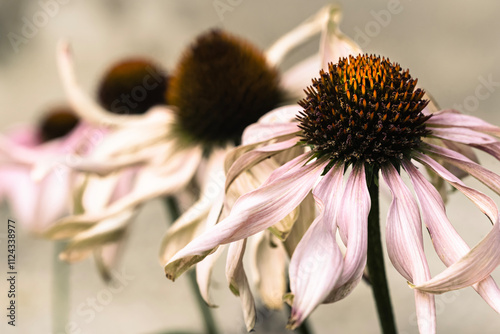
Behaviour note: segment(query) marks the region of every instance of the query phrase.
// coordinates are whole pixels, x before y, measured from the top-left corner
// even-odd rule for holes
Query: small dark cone
[[[190,139],[207,145],[224,143],[231,140],[238,140],[245,128],[256,121],[263,115],[277,106],[281,101],[283,95],[279,87],[279,75],[276,69],[270,67],[262,53],[252,45],[245,41],[219,30],[213,30],[200,36],[196,41],[183,55],[172,78],[167,96],[170,103],[178,108],[179,130]]]
[[[165,95],[168,84],[168,78],[165,72],[152,62],[140,59],[128,59],[116,64],[107,71],[98,89],[98,99],[101,105],[110,112],[118,114],[140,114],[144,113],[153,106],[157,105],[166,104]]]
[[[359,161],[376,166],[389,162],[397,165],[405,157],[410,157],[412,150],[418,150],[424,136],[429,135],[424,123],[430,118],[422,113],[429,100],[423,99],[425,92],[416,88],[417,80],[411,78],[408,70],[402,71],[400,64],[392,63],[388,59],[366,55],[340,59],[339,64],[329,64],[329,72],[320,71],[320,78],[313,80],[313,85],[306,89],[306,98],[298,103],[304,108],[298,119],[304,132],[304,141],[311,146],[320,155],[328,155],[332,161],[340,160],[349,164]]]
[[[77,117],[70,108],[65,106],[63,107],[58,107],[53,109],[48,113],[46,113],[39,123],[40,135],[42,142],[44,142],[65,136],[75,128],[79,121]]]

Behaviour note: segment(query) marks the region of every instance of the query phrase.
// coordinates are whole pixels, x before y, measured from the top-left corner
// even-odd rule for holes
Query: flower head
[[[40,233],[45,229],[55,220],[68,213],[70,209],[70,197],[74,176],[70,169],[60,163],[52,169],[53,160],[63,155],[78,154],[84,154],[86,150],[82,145],[87,135],[88,127],[84,124],[79,124],[79,120],[69,108],[65,106],[55,108],[44,114],[37,125],[25,125],[14,128],[5,135],[0,136],[0,201],[5,199],[8,203],[13,215],[14,219],[19,219],[19,223],[32,232]]]
[[[443,110],[431,115],[424,91],[418,88],[408,72],[387,59],[366,55],[344,57],[321,73],[306,90],[307,96],[295,108],[297,117],[284,124],[273,124],[274,129],[281,130],[279,136],[269,136],[259,145],[251,144],[236,148],[239,155],[228,171],[226,189],[244,172],[252,168],[268,157],[303,148],[302,153],[276,169],[261,186],[238,199],[227,217],[198,237],[171,258],[165,267],[167,277],[174,279],[193,264],[200,261],[222,244],[237,244],[251,236],[273,227],[306,201],[311,191],[319,211],[307,222],[298,219],[293,227],[303,231],[299,238],[295,237],[289,270],[292,311],[289,326],[295,329],[319,304],[334,302],[346,297],[362,278],[367,258],[367,224],[371,206],[369,186],[378,183],[379,171],[392,194],[392,201],[387,218],[386,236],[388,253],[393,265],[414,289],[419,328],[422,333],[435,333],[435,308],[433,294],[471,286],[498,312],[500,308],[500,291],[490,275],[500,262],[499,249],[500,231],[498,208],[490,198],[465,184],[436,160],[453,165],[475,177],[500,195],[500,177],[462,154],[461,144],[480,149],[500,159],[500,128],[453,110]],[[494,224],[489,234],[471,249],[456,232],[446,215],[443,200],[436,189],[417,168],[423,165],[468,197]],[[438,255],[448,268],[432,279],[423,248],[422,223],[426,226]],[[408,173],[415,196],[399,174],[403,171]],[[262,125],[247,128],[253,132],[263,130]],[[272,117],[283,110],[278,109],[265,116]],[[344,255],[339,245],[346,247]]]
[[[230,148],[241,141],[242,131],[261,116],[285,102],[289,96],[303,96],[302,87],[297,84],[309,80],[311,74],[318,71],[332,55],[344,55],[359,48],[337,29],[340,18],[338,7],[326,7],[317,14],[284,36],[263,53],[246,41],[219,30],[213,30],[200,36],[184,53],[170,81],[167,94],[168,106],[154,106],[143,115],[110,115],[84,93],[77,83],[68,46],[63,43],[59,53],[59,63],[68,98],[81,117],[92,123],[105,123],[114,129],[104,140],[93,155],[73,167],[82,172],[101,176],[110,175],[118,170],[138,169],[130,193],[115,201],[108,203],[98,212],[77,214],[63,218],[46,234],[51,237],[78,239],[79,245],[96,245],[110,243],[109,235],[116,236],[115,231],[125,225],[118,221],[125,213],[136,212],[140,205],[154,198],[174,195],[185,189],[189,183],[196,181],[201,189],[200,200],[182,215],[167,232],[161,250],[161,259],[165,263],[205,227],[215,224],[222,209],[222,218],[226,215],[232,201],[226,199],[224,204],[221,198],[224,188],[224,160]],[[293,67],[279,78],[277,68],[283,59],[292,49],[321,32],[320,52]],[[246,308],[247,327],[252,328],[254,319],[253,298],[248,298],[250,290],[240,262],[228,261],[228,277],[234,292],[238,291]],[[237,198],[243,192],[254,188],[264,180],[263,175],[280,164],[272,158],[259,165],[254,171],[235,181],[229,197]],[[207,292],[211,269],[211,264],[198,267],[197,274],[203,296],[209,302]],[[230,250],[231,258],[240,258],[245,246],[239,245]],[[68,248],[67,253],[79,253],[82,249]],[[213,192],[214,179],[216,188]]]

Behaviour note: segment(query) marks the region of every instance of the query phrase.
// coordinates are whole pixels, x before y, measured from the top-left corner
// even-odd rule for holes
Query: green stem
[[[379,192],[378,181],[374,175],[374,179],[368,180],[371,203],[371,209],[368,218],[368,250],[367,265],[373,293],[377,308],[380,325],[383,334],[395,334],[397,333],[386,276],[385,271],[383,251],[381,240],[379,214]]]
[[[67,263],[59,259],[59,254],[66,248],[66,242],[59,241],[54,243],[54,251],[52,271],[53,271],[52,284],[52,325],[54,333],[63,333],[66,331],[66,327],[69,322],[70,298],[70,265]]]
[[[201,313],[204,320],[206,331],[207,334],[215,334],[219,333],[214,319],[211,311],[201,295],[197,284],[195,271],[191,270],[188,275],[189,282],[194,295],[195,295],[199,310]],[[165,204],[168,210],[171,217],[173,223],[181,214],[179,206],[174,196],[170,196],[165,198]]]

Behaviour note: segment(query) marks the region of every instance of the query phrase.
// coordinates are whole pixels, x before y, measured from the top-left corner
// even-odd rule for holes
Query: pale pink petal
[[[432,131],[431,135],[441,139],[453,141],[469,145],[482,145],[494,143],[498,143],[498,140],[493,136],[476,131],[472,130],[468,128],[449,127],[447,128],[432,128],[431,131]]]
[[[40,192],[40,185],[33,182],[29,175],[29,169],[26,167],[10,167],[5,166],[0,169],[0,181],[1,195],[5,198],[8,203],[14,219],[20,223],[20,225],[30,230],[37,229],[36,212],[35,214],[38,199]]]
[[[316,207],[314,197],[310,192],[301,203],[299,206],[299,215],[290,233],[284,243],[286,249],[289,256],[292,257],[293,254],[298,244],[314,220],[316,216]]]
[[[252,261],[253,268],[252,273],[262,301],[267,308],[272,309],[282,309],[283,303],[283,297],[286,292],[287,285],[286,280],[286,260],[287,262],[286,252],[283,247],[282,243],[271,234],[267,232],[261,232],[254,241]]]
[[[344,257],[343,272],[334,289],[330,294],[325,302],[333,302],[345,298],[359,282],[361,280],[366,263],[367,257],[367,224],[371,203],[366,182],[366,176],[363,164],[359,164],[354,166],[346,184],[345,189],[339,204],[338,222],[339,228],[344,227],[347,231],[346,253]]]
[[[500,128],[489,123],[479,118],[472,116],[463,114],[458,111],[449,109],[451,110],[443,110],[439,112],[434,114],[426,123],[427,126],[444,127],[460,127],[482,132],[490,133],[497,136],[500,136]]]
[[[211,277],[213,268],[217,260],[224,251],[227,245],[223,245],[218,247],[216,251],[210,255],[206,256],[204,260],[197,263],[196,266],[196,279],[199,290],[202,297],[209,307],[218,307],[211,300],[209,292],[211,281]]]
[[[289,214],[307,195],[328,162],[323,160],[313,162],[305,166],[301,164],[288,170],[278,178],[239,198],[228,217],[195,239],[187,246],[173,257],[165,269],[168,278],[174,279],[191,266],[213,251],[218,245],[228,243],[249,237],[269,227]],[[310,155],[306,154],[301,157],[304,164]],[[278,174],[282,173],[281,168],[275,171]]]
[[[298,122],[289,122],[287,123],[255,123],[247,127],[244,132],[242,138],[242,144],[245,145],[256,143],[264,142],[272,139],[278,137],[286,135],[295,134],[299,133],[301,131],[298,127]],[[298,106],[294,109],[299,110],[301,109]]]
[[[318,76],[321,68],[321,58],[320,54],[315,54],[296,64],[284,72],[282,76],[280,85],[287,93],[292,95],[291,97],[299,100],[305,97],[304,89],[312,84],[312,79]]]
[[[266,124],[287,123],[291,123],[296,121],[297,114],[302,108],[297,104],[292,104],[288,105],[285,105],[274,109],[268,112],[261,117],[258,121],[259,124]],[[293,128],[289,129],[293,131]]]
[[[337,198],[342,196],[342,188],[344,168],[343,164],[338,164],[327,173],[313,190],[313,194],[318,205],[320,213],[309,228],[299,243],[293,254],[290,265],[290,286],[293,297],[292,311],[289,321],[289,327],[293,329],[299,326],[303,321],[317,306],[323,302],[335,286],[342,273],[343,263],[343,256],[336,242],[336,238],[338,202]]]
[[[436,189],[424,177],[412,163],[408,161],[403,161],[403,165],[410,177],[422,210],[423,221],[426,225],[437,254],[446,266],[449,266],[458,260],[471,250],[460,236],[449,221],[445,211],[444,203]],[[483,297],[487,303],[500,313],[500,291],[491,277],[488,278],[473,286],[478,293]]]
[[[339,28],[339,24],[341,20],[341,13],[339,9],[332,6],[329,14],[330,16],[327,22],[323,27],[321,35],[320,47],[321,67],[327,71],[329,63],[337,63],[340,58],[344,58],[350,55],[356,56],[362,52],[361,48],[351,39],[342,33]]]
[[[255,304],[243,265],[243,257],[246,246],[246,239],[242,239],[230,244],[227,257],[226,268],[226,275],[229,285],[230,290],[237,296],[239,296],[241,301],[244,314],[244,318],[247,331],[251,331],[254,327],[256,314],[255,309]]]
[[[424,251],[421,219],[418,205],[412,194],[405,184],[396,169],[390,164],[381,168],[384,179],[391,191],[393,199],[389,209],[386,232],[387,248],[391,261],[396,269],[409,281],[417,285],[429,280],[431,276]],[[420,333],[435,333],[436,323],[436,319],[434,297],[430,294],[420,291],[415,292],[415,298],[418,322]]]
[[[296,145],[300,140],[299,136],[288,140],[274,144],[272,144],[259,148],[255,149],[242,155],[232,164],[227,172],[226,179],[226,191],[228,190],[234,180],[243,172],[251,168],[260,162],[272,156],[290,148]]]
[[[185,152],[180,152],[175,156],[170,159],[170,163],[165,165],[160,168],[143,168],[139,171],[133,188],[130,193],[115,201],[104,210],[94,213],[86,213],[79,215],[70,216],[63,218],[56,222],[53,230],[46,231],[47,237],[54,238],[57,236],[65,235],[66,231],[72,233],[87,224],[93,224],[109,217],[120,214],[124,210],[132,209],[145,202],[158,197],[169,195],[174,193],[186,185],[192,177],[198,165],[201,158],[201,149],[197,147],[189,151]]]
[[[491,231],[469,252],[456,261],[441,273],[430,280],[415,287],[420,290],[435,293],[440,293],[473,285],[487,278],[491,273],[500,263],[499,249],[500,243],[500,233],[498,221],[498,209],[496,205],[489,197],[478,191],[468,187],[461,181],[431,158],[423,154],[418,153],[415,158],[417,160],[430,168],[469,198],[494,224]]]
[[[461,154],[446,148],[430,144],[428,144],[424,147],[426,152],[432,153],[436,155],[441,159],[467,172],[490,188],[498,194],[500,194],[500,176],[469,159]]]

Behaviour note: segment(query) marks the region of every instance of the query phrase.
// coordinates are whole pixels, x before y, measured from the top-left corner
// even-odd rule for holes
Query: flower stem
[[[199,310],[203,317],[207,334],[215,334],[219,333],[214,319],[211,311],[201,295],[198,288],[195,271],[192,270],[187,274],[189,281],[193,294],[195,295]],[[179,218],[181,214],[179,206],[176,199],[172,196],[165,197],[165,204],[173,222]]]
[[[368,180],[369,186],[368,185],[371,201],[371,209],[368,218],[368,248],[367,265],[372,288],[373,295],[375,300],[382,333],[387,334],[396,334],[397,332],[391,302],[385,271],[383,251],[381,240],[379,214],[379,190],[378,183],[375,175],[373,180]]]
[[[69,298],[70,290],[70,265],[67,263],[59,259],[59,254],[66,248],[66,242],[59,241],[54,243],[54,251],[52,271],[53,275],[52,280],[52,325],[54,333],[62,333],[66,331],[66,327],[69,322],[69,318],[70,302]]]

